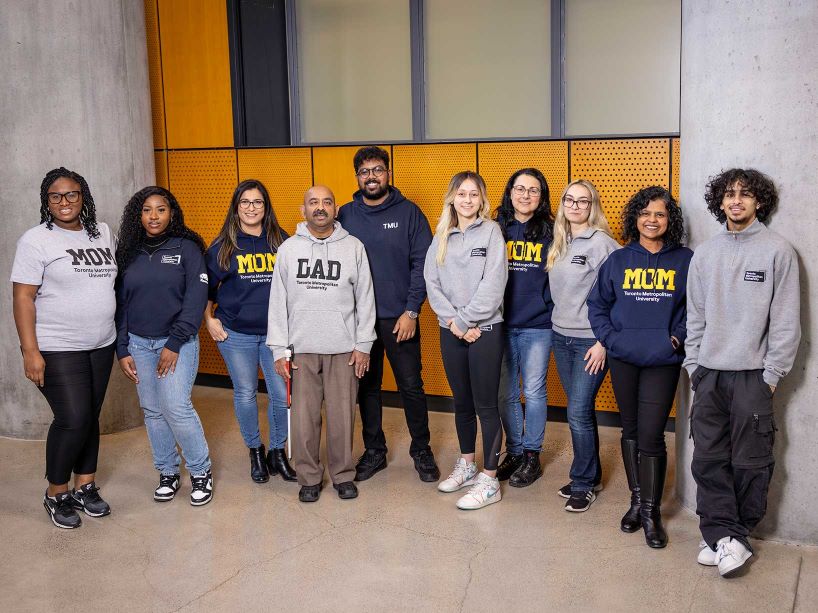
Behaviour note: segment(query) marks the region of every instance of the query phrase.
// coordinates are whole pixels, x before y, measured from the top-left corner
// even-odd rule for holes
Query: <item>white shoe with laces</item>
[[[721,577],[729,577],[738,571],[753,554],[741,541],[728,536],[723,538],[718,541],[716,553],[716,559]]]
[[[456,505],[459,509],[466,510],[475,510],[500,501],[502,497],[500,489],[500,483],[498,479],[487,475],[481,472],[476,478],[474,484],[468,492],[457,501]]]
[[[467,463],[464,458],[459,458],[451,474],[444,480],[439,483],[438,488],[439,491],[449,493],[473,485],[475,482],[474,478],[477,474],[477,465],[473,462]]]
[[[718,566],[717,556],[717,552],[710,548],[710,546],[702,539],[699,544],[699,548],[700,550],[697,558],[697,562],[702,565],[709,566]]]

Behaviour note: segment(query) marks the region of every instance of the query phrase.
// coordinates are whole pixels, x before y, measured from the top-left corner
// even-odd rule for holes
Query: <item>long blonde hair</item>
[[[610,227],[602,209],[599,195],[595,187],[591,182],[584,180],[575,180],[567,185],[560,198],[554,224],[553,240],[547,254],[546,270],[551,270],[556,263],[567,254],[570,231],[570,221],[565,217],[563,199],[570,188],[576,185],[580,185],[587,189],[591,196],[591,204],[588,222],[590,228],[602,231],[613,238]]]
[[[450,230],[458,225],[458,218],[454,206],[454,198],[461,185],[467,180],[474,180],[480,194],[481,203],[478,212],[478,217],[484,219],[490,219],[490,208],[485,181],[480,175],[472,171],[463,171],[453,176],[448,186],[444,201],[443,209],[435,230],[435,236],[438,241],[436,259],[437,265],[443,265],[446,255]]]

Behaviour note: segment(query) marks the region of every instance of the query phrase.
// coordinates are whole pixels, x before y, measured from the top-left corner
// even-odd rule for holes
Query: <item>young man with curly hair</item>
[[[776,427],[773,415],[773,396],[779,381],[792,367],[800,339],[799,264],[791,244],[764,225],[779,201],[776,187],[768,177],[754,169],[730,169],[710,180],[704,197],[711,213],[727,227],[697,248],[691,262],[688,279],[686,358],[684,362],[695,393],[690,412],[690,425],[694,446],[692,473],[697,485],[697,511],[702,535],[698,563],[717,567],[724,578],[737,573],[753,553],[747,537],[765,515],[768,489],[774,466],[773,445]]]

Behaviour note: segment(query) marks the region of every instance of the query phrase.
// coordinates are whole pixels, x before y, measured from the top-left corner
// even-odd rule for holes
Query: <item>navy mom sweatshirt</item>
[[[551,242],[550,237],[543,238],[538,241],[530,241],[525,238],[527,223],[521,223],[515,219],[505,229],[508,265],[508,279],[505,290],[504,309],[504,318],[507,327],[520,328],[552,329],[551,316],[554,305],[549,288],[548,273],[545,269],[546,256]]]
[[[603,344],[611,357],[642,367],[680,364],[684,356],[683,346],[686,336],[686,291],[688,270],[693,253],[690,249],[680,246],[664,246],[658,253],[652,254],[637,242],[632,242],[625,247],[612,253],[600,268],[598,280],[587,301],[590,322],[596,336]],[[676,337],[680,344],[679,349],[674,349],[670,336]]]

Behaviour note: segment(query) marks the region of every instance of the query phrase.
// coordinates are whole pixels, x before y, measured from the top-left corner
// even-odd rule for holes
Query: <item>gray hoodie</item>
[[[292,344],[296,353],[333,354],[349,353],[354,349],[368,354],[375,339],[375,304],[369,265],[363,244],[350,234],[337,221],[332,236],[322,240],[315,237],[308,231],[306,221],[297,225],[296,234],[282,243],[278,249],[271,285],[266,343],[271,349],[276,360],[284,357],[286,347]]]
[[[439,241],[437,237],[433,239],[426,256],[424,270],[428,299],[442,327],[448,327],[447,321],[452,320],[462,332],[472,327],[503,322],[502,309],[505,287],[508,275],[507,266],[506,245],[499,225],[493,221],[479,218],[462,232],[457,227],[450,229],[446,255],[443,265],[437,265],[436,258]]]
[[[691,376],[699,364],[710,369],[733,371],[763,369],[764,382],[776,386],[792,367],[800,339],[800,298],[798,262],[794,250],[786,240],[757,220],[742,232],[732,232],[724,229],[695,249],[688,274],[687,299],[687,334],[684,366]]]
[[[587,299],[597,280],[598,270],[610,254],[621,247],[618,242],[602,230],[589,228],[571,239],[565,256],[556,262],[549,272],[549,283],[554,306],[552,314],[552,322],[553,330],[565,336],[580,338],[595,338],[588,316]]]

